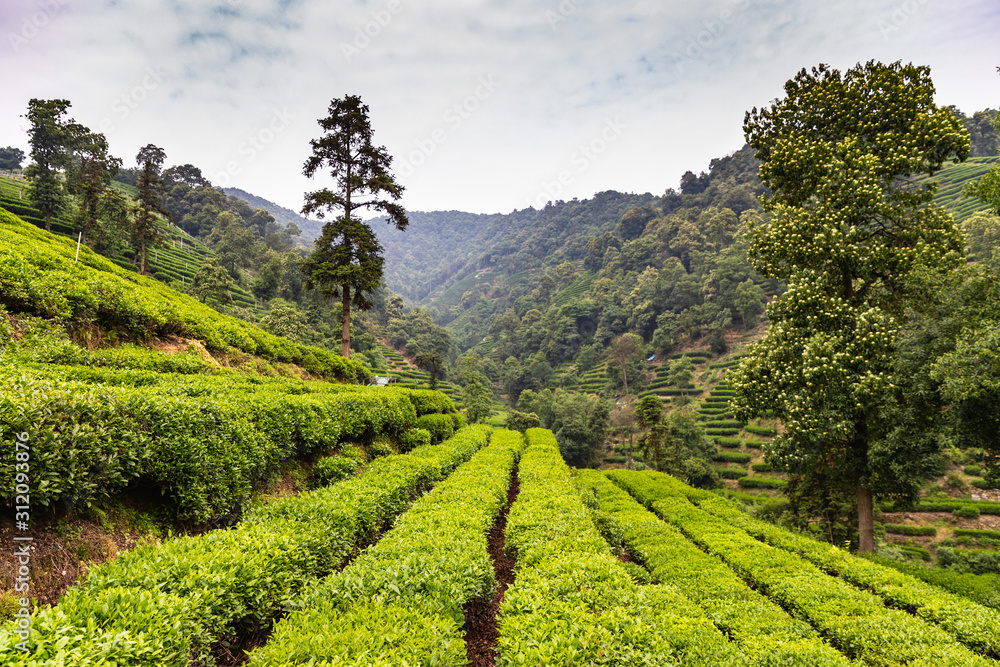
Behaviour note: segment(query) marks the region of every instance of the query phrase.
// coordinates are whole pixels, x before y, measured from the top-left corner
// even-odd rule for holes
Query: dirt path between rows
[[[468,659],[470,667],[493,667],[497,656],[496,646],[499,636],[497,618],[498,610],[507,589],[514,581],[514,573],[515,559],[505,551],[505,531],[508,513],[519,492],[518,466],[514,466],[507,496],[507,505],[503,509],[488,537],[488,550],[493,563],[499,585],[497,591],[490,600],[479,599],[470,601],[465,608],[465,629]]]

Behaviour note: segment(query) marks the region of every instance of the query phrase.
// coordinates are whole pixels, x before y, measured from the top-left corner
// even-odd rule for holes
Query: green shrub
[[[847,552],[753,518],[730,502],[714,494],[693,489],[665,475],[643,472],[644,479],[625,470],[607,475],[644,503],[649,503],[660,517],[681,529],[693,541],[731,566],[753,585],[786,608],[794,609],[797,616],[822,625],[824,636],[840,645],[851,645],[852,657],[860,663],[877,664],[949,664],[987,667],[992,662],[983,656],[1000,652],[1000,617],[997,613],[893,571],[853,557]],[[838,577],[828,576],[823,572],[837,572]]]
[[[787,486],[787,480],[776,478],[752,477],[743,477],[736,481],[741,488],[755,488],[782,489]]]
[[[741,429],[745,423],[735,420],[710,420],[707,425],[712,428],[730,428]]]
[[[967,529],[955,528],[952,531],[955,536],[965,536],[975,538],[982,538],[1000,540],[1000,530],[978,529]]]
[[[975,464],[964,466],[963,472],[967,475],[975,477],[981,476],[983,469],[981,465]]]
[[[777,430],[775,428],[767,427],[762,427],[748,424],[742,428],[747,432],[757,435],[773,437],[777,434]]]
[[[747,586],[743,579],[719,559],[703,552],[676,528],[660,520],[608,480],[607,476],[591,471],[579,471],[575,479],[585,495],[592,495],[597,501],[599,514],[604,517],[602,532],[613,546],[623,545],[649,568],[653,582],[677,587],[684,596],[706,612],[713,621],[746,656],[741,656],[743,664],[781,664],[847,666],[851,662],[826,643],[820,635],[807,624],[789,614],[765,596]]]
[[[428,430],[421,428],[413,428],[403,433],[399,440],[399,449],[401,453],[409,452],[417,447],[430,445],[432,438],[431,434]]]
[[[671,587],[654,585],[638,586],[633,578],[635,571],[616,559],[591,519],[551,432],[531,428],[527,433],[528,446],[520,464],[520,493],[508,516],[507,545],[517,557],[517,577],[504,596],[499,615],[498,666],[519,667],[545,665],[634,664],[639,665],[680,664],[703,667],[738,664],[739,655],[701,610]]]
[[[990,574],[978,575],[937,568],[931,568],[909,562],[902,562],[869,554],[857,554],[860,556],[886,567],[892,568],[930,584],[964,597],[984,606],[1000,609],[1000,576]]]
[[[751,440],[743,440],[743,445],[748,448],[757,449],[761,449],[764,445],[768,444],[767,442]]]
[[[417,418],[416,423],[417,427],[428,431],[431,435],[431,442],[436,444],[450,438],[454,430],[454,422],[449,414],[426,414]]]
[[[493,435],[490,444],[414,504],[376,544],[364,552],[343,571],[328,578],[312,593],[308,606],[278,622],[268,645],[254,653],[254,664],[262,667],[323,662],[330,664],[464,664],[466,651],[462,630],[463,606],[475,599],[489,599],[498,586],[488,551],[487,535],[506,500],[510,476],[524,442],[520,434],[504,430]]]
[[[386,438],[380,437],[367,441],[362,445],[369,460],[374,460],[377,458],[389,456],[397,453],[392,447],[390,441]]]
[[[718,451],[712,458],[716,461],[720,461],[740,463],[749,463],[751,459],[751,455],[740,452]]]
[[[359,463],[356,459],[340,455],[319,458],[313,465],[313,487],[318,488],[325,487],[352,476],[358,469]]]
[[[718,436],[712,438],[719,446],[729,448],[736,448],[740,447],[740,442],[739,438]]]
[[[980,518],[981,513],[979,508],[971,505],[967,505],[965,506],[957,507],[952,510],[952,514],[957,518],[972,519],[976,519]]]
[[[740,428],[715,428],[710,426],[704,429],[707,436],[734,436],[740,433]]]
[[[415,389],[405,390],[414,406],[417,416],[422,416],[426,414],[439,413],[450,413],[455,412],[455,407],[451,399],[445,394],[440,391]]]
[[[627,460],[627,456],[606,456],[602,459],[604,463],[619,464],[624,464]]]
[[[14,433],[29,432],[32,452],[32,500],[35,505],[79,509],[116,493],[137,481],[165,496],[181,519],[202,524],[239,509],[249,498],[255,486],[265,482],[285,461],[319,452],[346,440],[364,441],[401,432],[415,423],[415,411],[405,395],[396,389],[372,388],[228,373],[186,375],[94,368],[82,369],[92,382],[48,380],[48,376],[77,376],[79,369],[45,366],[40,369],[0,367],[0,498],[14,498]]]
[[[973,487],[981,489],[993,489],[997,488],[997,484],[982,478],[975,478],[970,480],[970,483]]]
[[[996,515],[1000,515],[1000,502],[988,501],[980,501],[958,500],[943,498],[929,498],[925,497],[920,499],[916,506],[908,511],[921,512],[952,512],[956,509],[974,508],[982,514]],[[891,503],[886,505],[888,509],[894,507]]]
[[[34,615],[28,655],[14,649],[15,635],[0,629],[0,662],[28,667],[48,666],[59,652],[73,656],[72,664],[93,667],[110,664],[187,666],[191,662],[208,662],[210,645],[239,633],[261,631],[320,576],[337,569],[354,551],[367,545],[383,525],[410,504],[412,496],[438,481],[486,444],[487,429],[472,427],[443,444],[373,461],[362,474],[331,486],[274,501],[255,510],[236,528],[139,546],[91,570],[81,585],[70,589],[57,606],[41,608]]]
[[[732,479],[737,480],[748,475],[745,469],[737,469],[718,466],[714,466],[715,471],[719,474],[720,477],[727,479]]]
[[[908,556],[914,558],[928,562],[931,560],[931,556],[928,550],[924,548],[911,545],[896,545],[900,550]]]
[[[541,423],[539,417],[534,413],[527,413],[511,410],[508,414],[504,423],[504,428],[525,433],[527,429],[540,427]]]
[[[371,375],[357,360],[346,359],[324,349],[306,346],[268,333],[254,325],[216,311],[187,295],[176,292],[161,282],[125,270],[85,247],[81,249],[77,260],[75,241],[50,235],[0,208],[0,296],[11,312],[32,312],[49,319],[93,322],[106,331],[122,332],[132,340],[144,340],[152,336],[180,335],[202,340],[210,350],[226,351],[230,348],[270,360],[298,364],[317,376],[340,381],[366,383]]]
[[[932,526],[917,526],[901,524],[897,524],[887,523],[885,527],[886,532],[908,536],[937,536],[937,529]]]
[[[940,566],[960,572],[965,572],[979,575],[1000,573],[1000,552],[987,549],[962,549],[940,546],[937,550],[938,562]]]

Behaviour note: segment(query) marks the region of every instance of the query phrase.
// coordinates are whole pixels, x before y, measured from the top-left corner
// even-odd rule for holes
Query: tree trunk
[[[857,488],[857,499],[859,520],[859,552],[866,553],[874,553],[874,532],[873,509],[873,502],[871,490],[867,488],[859,481]]]
[[[147,259],[147,255],[146,244],[145,239],[140,239],[140,260],[139,273],[144,275],[148,274]]]
[[[350,321],[351,299],[350,285],[344,284],[343,290],[342,335],[342,355],[345,359],[350,357]]]
[[[51,215],[50,213],[46,213],[46,230],[47,232],[51,232]]]
[[[627,376],[627,370],[625,364],[623,364],[623,375],[624,391],[624,395],[627,396],[628,395]]]

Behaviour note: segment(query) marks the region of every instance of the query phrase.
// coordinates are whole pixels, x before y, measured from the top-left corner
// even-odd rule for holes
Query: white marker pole
[[[82,238],[82,231],[80,231],[78,237],[78,246],[77,244],[76,254],[74,262],[78,262],[78,260]]]

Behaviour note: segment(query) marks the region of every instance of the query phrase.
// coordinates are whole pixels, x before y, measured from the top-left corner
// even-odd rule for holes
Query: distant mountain
[[[401,232],[385,223],[382,218],[369,221],[385,250],[385,283],[389,290],[402,296],[411,304],[425,304],[432,301],[468,275],[490,267],[492,263],[489,253],[490,248],[530,226],[538,219],[539,212],[531,208],[509,214],[477,214],[455,211],[437,211],[431,212],[407,211],[409,225],[405,231]]]
[[[282,227],[290,223],[295,225],[302,231],[301,239],[307,247],[311,248],[314,240],[320,236],[323,225],[322,221],[308,219],[293,211],[261,197],[252,194],[238,188],[222,188],[227,195],[236,197],[246,202],[254,209],[262,208],[268,211]]]

